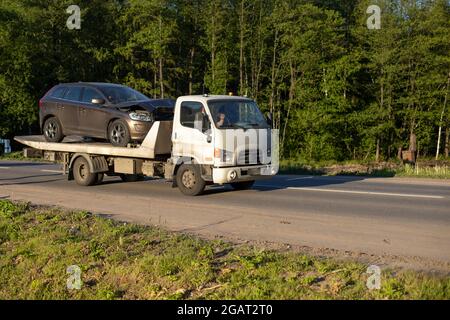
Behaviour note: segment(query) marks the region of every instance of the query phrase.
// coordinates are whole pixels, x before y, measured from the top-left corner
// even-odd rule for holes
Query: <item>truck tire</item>
[[[246,182],[242,182],[232,183],[231,185],[233,189],[238,190],[247,190],[252,188],[255,182],[256,181],[244,181]]]
[[[189,165],[183,164],[178,170],[176,175],[176,179],[177,185],[181,192],[186,195],[191,196],[196,196],[202,194],[205,188],[206,183],[201,176],[200,167],[197,165]]]
[[[44,122],[43,129],[43,133],[46,141],[49,142],[61,142],[64,138],[62,127],[59,121],[56,117],[51,117]]]
[[[98,180],[98,174],[96,173],[91,173],[89,167],[89,165],[86,159],[82,157],[78,157],[75,161],[73,167],[73,175],[75,180],[78,185],[85,186],[92,186],[96,184]]]
[[[131,138],[130,131],[126,122],[122,120],[118,119],[120,120],[116,120],[112,123],[110,125],[108,129],[108,139],[110,143],[114,146],[122,147],[126,147],[131,141]]]

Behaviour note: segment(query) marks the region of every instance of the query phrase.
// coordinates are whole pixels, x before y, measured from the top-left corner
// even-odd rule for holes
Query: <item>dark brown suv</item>
[[[167,99],[150,99],[141,93],[126,86],[106,83],[79,83],[61,84],[54,87],[39,101],[40,113],[40,126],[47,142],[61,142],[65,136],[74,135],[107,140],[115,146],[126,146],[130,143],[142,142],[155,121],[164,121],[173,120],[175,101]]]

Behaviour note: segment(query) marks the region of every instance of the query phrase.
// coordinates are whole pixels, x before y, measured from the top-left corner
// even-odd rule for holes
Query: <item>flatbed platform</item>
[[[154,159],[157,155],[171,154],[171,140],[172,122],[156,122],[141,145],[137,147],[118,147],[114,146],[109,143],[87,142],[80,139],[66,139],[60,143],[47,142],[42,135],[24,136],[19,136],[14,138],[17,142],[38,150],[57,152],[76,153],[122,157],[148,159]]]

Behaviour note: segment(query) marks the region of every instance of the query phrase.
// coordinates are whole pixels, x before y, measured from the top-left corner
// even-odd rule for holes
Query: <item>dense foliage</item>
[[[400,148],[408,148],[411,134],[416,135],[420,155],[435,155],[440,135],[440,153],[448,152],[450,113],[447,105],[450,77],[450,3],[445,0],[348,0],[342,1],[320,0],[130,0],[126,1],[82,0],[1,0],[0,10],[0,136],[8,136],[37,129],[37,100],[56,83],[74,81],[103,81],[127,84],[153,97],[175,97],[187,94],[215,93],[222,94],[232,92],[254,98],[265,111],[273,111],[280,132],[284,156],[312,160],[383,159],[396,157]],[[81,30],[69,30],[65,24],[69,16],[65,9],[75,2],[81,9]],[[375,4],[381,7],[381,30],[369,30],[367,26],[367,7]]]

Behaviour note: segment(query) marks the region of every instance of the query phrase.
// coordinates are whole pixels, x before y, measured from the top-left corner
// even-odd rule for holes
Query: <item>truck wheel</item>
[[[91,173],[89,167],[87,160],[82,157],[80,157],[75,160],[75,162],[73,166],[73,175],[76,182],[78,184],[82,186],[92,186],[96,184],[98,180],[98,174],[96,173]]]
[[[191,196],[196,196],[202,194],[205,188],[206,182],[202,179],[199,166],[193,165],[186,165],[184,164],[178,169],[176,177],[177,185],[181,192],[186,195]]]
[[[61,142],[64,138],[62,130],[62,127],[60,123],[56,117],[51,117],[45,121],[43,128],[44,137],[47,142]]]
[[[129,129],[127,124],[125,121],[118,119],[120,120],[116,120],[109,126],[108,131],[108,138],[111,144],[115,146],[124,147],[125,147],[130,143],[131,139],[131,137]]]
[[[144,176],[142,175],[134,174],[136,175],[130,174],[121,174],[120,176],[123,182],[130,182],[128,183],[142,181],[144,180]]]
[[[231,185],[233,189],[238,190],[247,190],[252,188],[255,182],[256,181],[244,181],[246,182],[242,182],[232,183]]]

